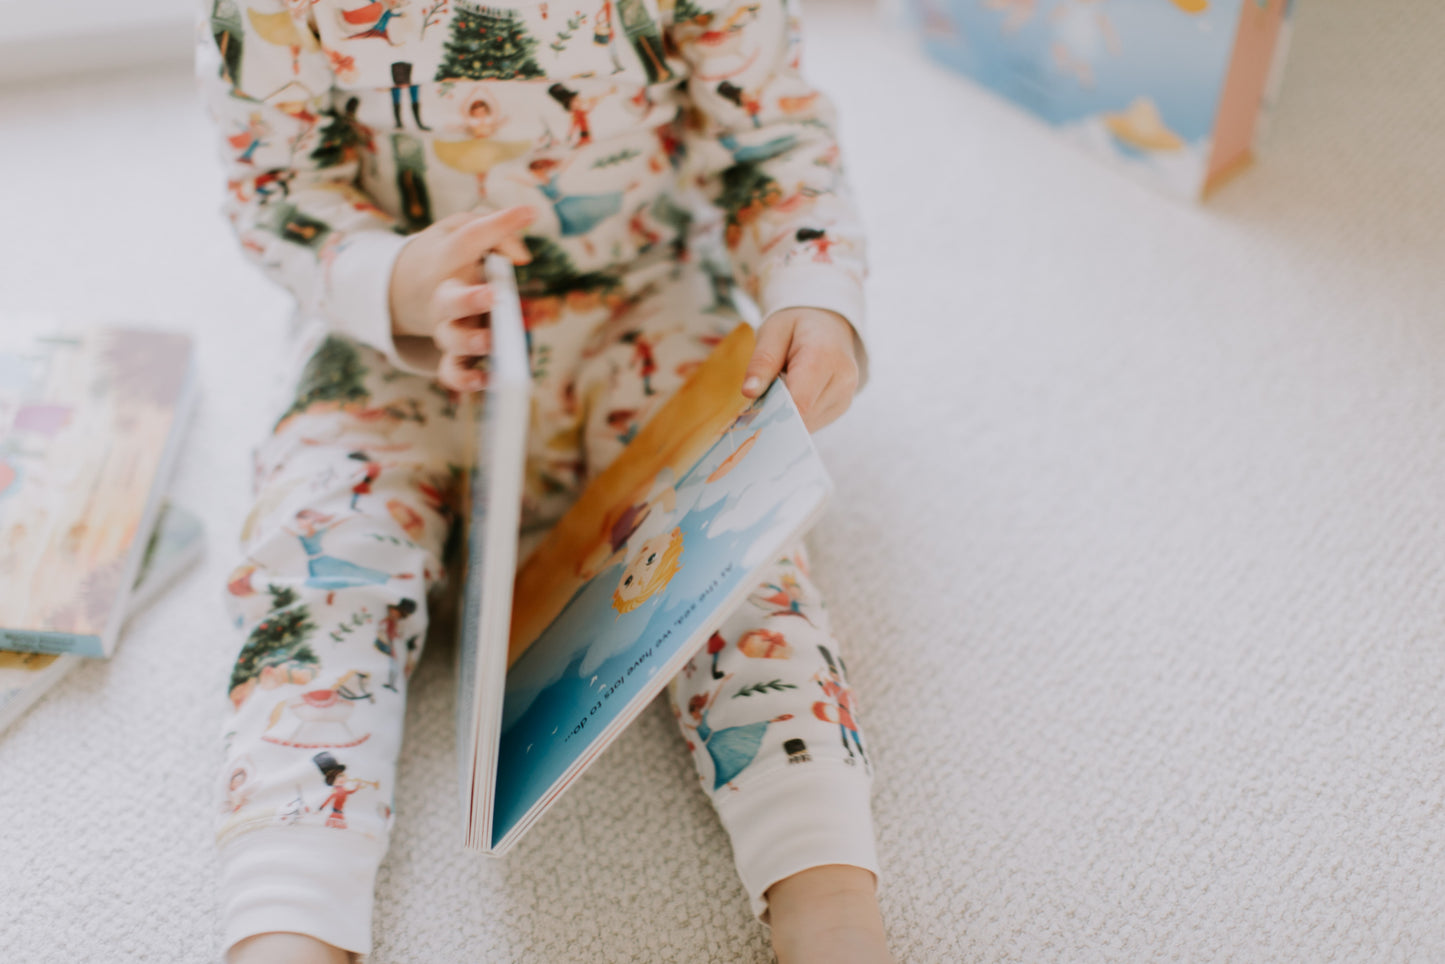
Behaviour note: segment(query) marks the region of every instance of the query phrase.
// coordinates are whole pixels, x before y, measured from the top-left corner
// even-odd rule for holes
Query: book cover
[[[151,331],[99,327],[79,336],[40,338],[26,350],[0,356],[0,649],[101,657],[110,656],[140,563],[146,535],[153,531],[163,483],[174,460],[193,385],[191,340],[182,335]]]
[[[1085,150],[1170,193],[1198,199],[1248,162],[1273,100],[1288,39],[1293,0],[908,0],[924,48],[932,58],[1032,113]]]
[[[466,596],[477,617],[463,631],[460,705],[476,725],[464,751],[462,791],[468,814],[467,846],[497,855],[505,853],[663,687],[755,586],[758,574],[819,516],[833,487],[782,381],[754,401],[739,392],[753,344],[753,330],[741,324],[639,432],[617,460],[589,483],[573,507],[520,566],[513,585],[477,572],[507,558],[504,552],[472,559]],[[520,496],[522,447],[514,432],[501,446],[491,419],[482,433],[483,457],[514,458],[510,464],[491,463],[482,473],[492,485],[473,489],[482,503],[473,509],[471,545],[487,544],[489,520],[500,523],[493,538],[515,548],[517,518],[510,508]],[[504,343],[521,344],[498,329],[521,322],[494,312],[494,373],[504,362],[496,355]],[[493,606],[510,606],[509,634],[480,630]],[[504,479],[507,513],[497,513]]]
[[[204,544],[204,530],[200,519],[188,511],[167,501],[163,504],[156,527],[149,540],[130,601],[128,615],[133,616],[147,605],[201,555]],[[25,712],[47,691],[79,664],[83,657],[67,654],[0,651],[0,732]]]

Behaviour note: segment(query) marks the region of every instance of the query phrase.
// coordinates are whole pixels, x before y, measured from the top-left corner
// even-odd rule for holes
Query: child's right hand
[[[516,264],[528,263],[531,256],[519,233],[535,219],[536,211],[521,205],[490,214],[463,213],[446,217],[411,237],[395,258],[388,296],[394,335],[432,338],[443,355],[437,376],[442,385],[455,391],[479,391],[485,384],[485,375],[472,367],[475,359],[490,353],[491,336],[480,319],[492,306],[493,293],[482,277],[482,259],[495,250]]]

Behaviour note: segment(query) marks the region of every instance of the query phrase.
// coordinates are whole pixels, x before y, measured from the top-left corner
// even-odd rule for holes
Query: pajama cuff
[[[863,335],[865,328],[865,296],[862,284],[850,276],[829,265],[804,264],[776,270],[757,300],[763,319],[778,311],[794,307],[823,309],[833,311],[847,320],[853,330],[855,352],[859,367],[859,389],[867,381],[869,368],[867,347]]]
[[[720,818],[731,838],[737,870],[758,920],[767,923],[766,891],[778,881],[810,868],[833,864],[858,866],[879,877],[870,803],[870,781],[861,769],[820,761],[790,766],[757,778],[737,791],[721,790],[714,798]]]
[[[384,353],[393,366],[414,374],[435,375],[441,354],[430,339],[393,335],[389,300],[391,276],[396,259],[410,239],[387,230],[360,230],[349,234],[332,263],[327,290],[327,315],[333,328]]]
[[[304,934],[362,956],[370,952],[375,878],[385,850],[383,842],[335,828],[293,827],[259,829],[235,837],[221,849],[220,906],[224,949],[243,939],[260,933],[285,932]]]

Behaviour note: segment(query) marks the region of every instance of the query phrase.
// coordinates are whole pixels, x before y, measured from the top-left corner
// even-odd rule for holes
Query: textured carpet
[[[1420,2],[1303,2],[1280,109],[1263,162],[1201,209],[1163,199],[1059,144],[1030,120],[925,63],[862,7],[811,4],[811,71],[839,100],[853,176],[873,232],[873,381],[848,418],[818,438],[840,488],[812,544],[847,649],[878,771],[875,798],[889,932],[903,962],[1445,962],[1445,250],[1444,7]],[[86,665],[0,739],[0,954],[5,963],[214,960],[216,948],[209,830],[220,696],[233,646],[217,605],[247,489],[247,446],[264,428],[254,405],[282,335],[286,301],[245,267],[220,219],[212,137],[180,70],[0,91],[0,310],[9,317],[155,321],[197,331],[205,392],[173,492],[204,515],[212,536],[206,563],[133,623],[113,662]],[[727,846],[666,715],[653,706],[504,863],[458,853],[450,653],[438,646],[415,679],[394,846],[380,878],[375,962],[766,962],[770,953],[734,878]]]

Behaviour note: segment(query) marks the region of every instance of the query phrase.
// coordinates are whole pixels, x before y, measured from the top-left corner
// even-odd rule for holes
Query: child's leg
[[[675,705],[702,778],[733,841],[736,862],[756,914],[768,920],[767,894],[773,885],[808,870],[826,867],[860,869],[866,876],[874,921],[878,917],[871,890],[876,861],[869,801],[870,768],[842,662],[829,632],[820,596],[808,578],[800,554],[792,554],[769,569],[761,585],[672,686]],[[617,456],[636,431],[741,319],[715,298],[716,290],[703,272],[686,268],[681,275],[631,303],[596,334],[571,394],[587,401],[582,416],[588,474],[595,474]],[[835,900],[821,905],[836,908],[847,903]]]
[[[242,532],[244,557],[228,582],[228,600],[242,646],[229,681],[221,810],[217,836],[222,866],[221,903],[226,947],[253,935],[281,932],[306,935],[358,954],[370,949],[373,878],[387,846],[396,756],[402,735],[407,678],[423,647],[429,591],[443,575],[442,551],[451,525],[453,477],[447,458],[458,449],[456,412],[449,397],[424,379],[396,372],[379,353],[340,337],[326,336],[309,356],[292,406],[257,454],[257,499]]]
[[[669,693],[702,782],[731,837],[739,874],[760,919],[769,920],[768,891],[777,884],[809,869],[840,865],[878,873],[869,799],[871,767],[852,692],[820,596],[808,575],[801,547],[766,570],[759,586],[673,681]]]

